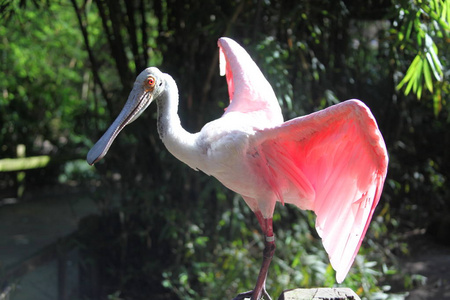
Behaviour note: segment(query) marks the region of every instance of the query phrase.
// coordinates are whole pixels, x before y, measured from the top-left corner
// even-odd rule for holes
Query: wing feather
[[[283,118],[279,104],[274,92],[271,86],[259,68],[246,51],[237,43],[231,39],[227,38],[220,38],[218,42],[220,56],[220,62],[221,74],[225,73],[228,85],[228,89],[230,100],[230,104],[226,110],[226,113],[233,112],[250,113],[257,112],[263,114],[268,123],[273,124],[279,124],[283,122]]]
[[[313,210],[317,214],[316,227],[336,273],[337,282],[342,282],[349,270],[359,249],[381,194],[387,171],[388,158],[385,144],[374,118],[367,106],[358,100],[349,100],[313,114],[291,120],[277,127],[259,131],[252,142],[265,157],[272,179],[271,185],[276,185],[276,189],[281,201],[294,204],[300,208]]]

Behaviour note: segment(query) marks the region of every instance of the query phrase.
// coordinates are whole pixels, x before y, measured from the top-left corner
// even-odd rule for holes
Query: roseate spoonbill
[[[155,100],[158,108],[157,126],[160,137],[167,148],[174,156],[194,169],[215,177],[227,187],[240,194],[256,215],[265,238],[262,264],[254,290],[240,294],[234,299],[250,298],[256,300],[264,296],[270,299],[265,288],[266,275],[275,249],[272,218],[276,201],[293,204],[301,209],[312,210],[317,214],[316,227],[336,274],[337,281],[342,282],[349,270],[358,251],[380,197],[387,170],[388,158],[385,144],[376,122],[368,107],[359,100],[349,100],[320,111],[284,122],[279,104],[271,86],[247,52],[234,41],[228,38],[222,38],[218,40],[221,62],[221,72],[226,74],[230,103],[222,117],[207,124],[197,133],[190,133],[183,129],[177,112],[179,99],[177,86],[172,77],[153,67],[147,68],[138,75],[124,108],[114,122],[88,153],[87,160],[90,165],[104,157],[112,143],[122,129],[140,115]]]

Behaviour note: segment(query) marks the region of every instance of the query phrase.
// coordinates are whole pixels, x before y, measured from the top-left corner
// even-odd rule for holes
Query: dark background
[[[191,132],[198,131],[207,122],[221,116],[228,101],[226,81],[219,76],[217,40],[222,36],[231,37],[244,46],[260,67],[274,88],[286,119],[309,113],[350,98],[360,98],[371,108],[385,139],[390,157],[388,175],[381,200],[354,267],[343,284],[368,297],[407,290],[415,286],[413,275],[402,273],[399,262],[412,251],[410,242],[425,233],[432,237],[429,242],[447,242],[450,223],[448,216],[450,131],[447,75],[449,31],[448,14],[443,8],[450,1],[260,1],[151,1],[1,0],[0,45],[0,158],[15,158],[18,144],[25,144],[26,156],[47,155],[51,162],[44,167],[26,171],[24,180],[18,179],[17,172],[0,172],[1,198],[33,202],[42,190],[85,191],[99,208],[97,214],[82,220],[79,226],[81,259],[97,261],[94,268],[102,279],[99,298],[105,299],[109,295],[130,299],[171,299],[229,298],[252,287],[258,270],[262,242],[256,220],[243,201],[220,185],[215,179],[189,169],[166,152],[157,134],[154,105],[120,135],[105,159],[94,167],[89,167],[84,160],[86,153],[122,108],[137,74],[148,66],[157,66],[174,77],[180,90],[180,116],[184,127]],[[288,206],[277,206],[274,222],[278,243],[276,257],[269,273],[268,287],[275,297],[286,288],[334,285],[334,274],[314,230],[314,215]]]

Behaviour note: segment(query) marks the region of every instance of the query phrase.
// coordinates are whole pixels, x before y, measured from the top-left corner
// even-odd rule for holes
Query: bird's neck
[[[158,132],[161,139],[170,153],[193,168],[197,168],[197,152],[195,148],[197,134],[192,134],[186,131],[181,125],[180,119],[178,115],[178,108],[179,98],[177,85],[171,76],[166,75],[166,86],[164,91],[157,100],[158,112],[157,122]]]

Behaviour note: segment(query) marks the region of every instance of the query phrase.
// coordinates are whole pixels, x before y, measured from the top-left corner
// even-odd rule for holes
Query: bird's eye
[[[153,77],[149,77],[147,80],[147,81],[149,85],[149,86],[153,88],[154,87],[156,83],[156,79]]]

